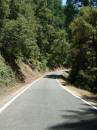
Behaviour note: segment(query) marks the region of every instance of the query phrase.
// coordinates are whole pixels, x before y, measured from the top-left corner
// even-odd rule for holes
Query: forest
[[[17,78],[20,80],[24,80],[22,73],[20,73],[19,69],[19,64],[21,61],[30,66],[33,70],[35,69],[39,71],[44,70],[44,72],[46,68],[53,68],[64,65],[64,59],[62,59],[66,57],[66,32],[63,27],[64,23],[64,16],[62,2],[61,0],[31,0],[0,0],[0,85],[5,84],[3,83],[8,84],[13,81]]]
[[[48,69],[52,69],[60,67],[66,68],[64,67],[70,68],[69,76],[67,80],[71,83],[81,87],[90,91],[97,92],[97,86],[96,88],[97,80],[97,9],[91,6],[87,0],[84,5],[79,11],[74,5],[67,1],[67,3],[64,7],[62,4],[62,0],[0,0],[0,86],[8,84],[12,82],[17,78],[20,80],[24,80],[23,74],[19,72],[19,62],[23,62],[31,67],[33,70],[44,71],[48,68]]]

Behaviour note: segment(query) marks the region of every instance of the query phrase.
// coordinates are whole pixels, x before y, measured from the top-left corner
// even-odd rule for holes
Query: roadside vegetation
[[[97,8],[90,6],[88,0],[87,0],[87,4],[84,5],[81,9],[77,11],[73,6],[74,5],[68,4],[65,8],[65,13],[68,9],[69,7],[69,12],[66,14],[67,16],[66,24],[69,26],[66,26],[68,34],[68,41],[70,46],[69,49],[67,59],[68,62],[67,63],[71,69],[70,73],[69,74],[68,81],[73,84],[74,84],[79,87],[86,89],[93,92],[97,92]],[[69,20],[68,22],[68,17],[70,17]]]
[[[66,57],[66,50],[67,46],[66,39],[66,34],[67,36],[65,29],[63,28],[64,22],[64,11],[61,0],[21,0],[0,0],[0,86],[9,84],[9,82],[13,82],[17,79],[21,81],[25,81],[25,77],[21,71],[20,65],[20,61],[21,63],[23,62],[32,68],[33,70],[44,71],[48,68],[52,69],[53,68],[63,66],[64,62],[64,58]]]
[[[47,69],[52,69],[60,67],[68,67],[70,70],[68,78],[68,81],[73,84],[82,88],[87,89],[90,91],[97,92],[97,8],[91,7],[88,0],[84,2],[84,6],[80,10],[76,8],[71,4],[69,0],[67,1],[67,5],[65,6],[62,5],[62,0],[0,0],[0,86],[7,85],[11,83],[17,81],[15,80],[25,81],[25,77],[21,70],[20,64],[24,63],[29,66],[33,70],[44,71]]]

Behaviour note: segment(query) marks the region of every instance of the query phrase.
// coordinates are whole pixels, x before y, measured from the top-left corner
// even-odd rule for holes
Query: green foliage
[[[9,12],[9,0],[0,0],[0,20],[2,20],[8,16]]]
[[[17,76],[19,76],[19,80],[21,76],[22,77],[24,76],[20,73],[20,69],[17,60],[21,60],[32,67],[32,69],[44,70],[49,67],[56,67],[63,66],[65,62],[67,44],[66,39],[66,33],[63,28],[64,24],[64,16],[62,2],[61,0],[32,0],[0,0],[0,48],[0,52],[4,58],[6,62],[7,63],[8,63],[16,75]]]
[[[82,8],[79,14],[80,15],[76,17],[72,23],[71,22],[70,28],[72,32],[72,38],[73,36],[72,43],[70,49],[71,50],[69,56],[70,59],[72,56],[71,65],[71,72],[69,78],[69,80],[73,83],[80,84],[80,85],[85,87],[93,91],[97,91],[97,86],[96,88],[97,80],[97,45],[97,10],[96,8],[86,7],[84,8]]]
[[[19,11],[19,6],[16,2],[18,1],[10,0],[10,4],[9,5],[10,11],[9,18],[12,19],[17,19]]]
[[[65,52],[64,53],[65,49],[60,49],[61,48],[65,45],[66,42],[63,42],[66,40],[65,33],[64,31],[61,31],[64,24],[63,8],[61,2],[61,0],[57,0],[51,1],[52,0],[48,1],[49,0],[45,1],[41,1],[37,4],[35,14],[36,18],[37,16],[39,26],[38,27],[38,32],[37,43],[40,49],[40,51],[42,55],[46,61],[46,62],[49,67],[54,67],[61,66],[60,64],[64,65],[63,64],[64,60],[65,57],[63,56]],[[58,48],[60,51],[58,54]],[[64,58],[60,59],[60,57],[64,57]],[[62,51],[64,52],[61,52]]]
[[[0,0],[0,34],[1,32],[4,20],[8,17],[9,13],[9,0]]]
[[[60,31],[59,29],[56,33],[55,31],[55,34],[52,35],[56,38],[54,39],[53,37],[53,45],[51,47],[50,56],[49,54],[50,59],[49,57],[49,62],[48,63],[50,67],[56,67],[57,69],[58,66],[61,67],[65,65],[65,60],[67,55],[68,45],[66,41],[66,32],[65,31],[60,29]]]
[[[68,28],[70,24],[73,20],[75,16],[78,12],[74,7],[72,4],[68,4],[67,7],[66,5],[64,10],[65,16],[65,27]]]
[[[12,56],[14,56],[17,60],[19,56],[20,57],[24,57],[24,59],[28,59],[26,60],[33,63],[33,60],[37,60],[39,54],[39,50],[37,45],[36,42],[36,34],[32,32],[34,31],[32,23],[30,23],[23,17],[22,17],[15,20],[11,20],[5,23],[5,25],[3,29],[2,38],[2,47],[4,51],[5,52],[6,52],[9,57]]]
[[[88,6],[90,4],[90,0],[83,0],[83,4],[84,6]]]
[[[6,65],[4,60],[1,56],[0,54],[0,86],[7,85],[13,82],[15,82],[15,75],[10,67],[11,66]]]

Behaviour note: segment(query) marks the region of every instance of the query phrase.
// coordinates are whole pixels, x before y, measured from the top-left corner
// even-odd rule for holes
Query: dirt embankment
[[[25,79],[25,81],[24,82],[18,81],[13,84],[8,86],[4,86],[0,87],[0,108],[2,106],[7,102],[19,92],[23,90],[23,89],[27,87],[27,85],[31,84],[32,82],[33,81],[38,78],[42,76],[43,74],[43,73],[33,70],[27,65],[23,63],[20,65],[20,66],[22,74],[24,75]]]
[[[60,82],[64,87],[72,92],[76,95],[87,101],[92,105],[96,106],[97,108],[97,94],[95,94],[86,90],[82,89],[70,84],[61,78],[59,80]]]

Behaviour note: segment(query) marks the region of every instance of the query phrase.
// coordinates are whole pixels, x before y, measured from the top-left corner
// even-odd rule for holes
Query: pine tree
[[[71,55],[72,59],[71,64],[71,72],[69,78],[72,83],[77,83],[85,87],[85,86],[89,86],[87,88],[93,91],[97,91],[96,85],[97,81],[97,43],[97,31],[96,27],[97,15],[97,9],[89,7],[85,7],[87,8],[82,8],[80,12],[78,17],[73,21],[70,27],[71,27],[73,38],[71,48]]]

